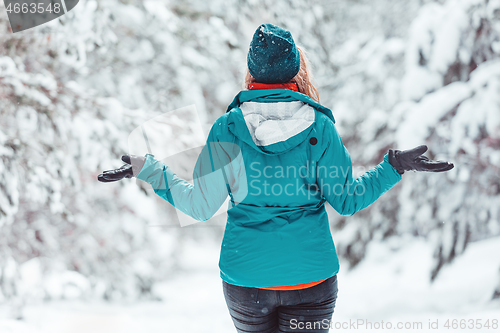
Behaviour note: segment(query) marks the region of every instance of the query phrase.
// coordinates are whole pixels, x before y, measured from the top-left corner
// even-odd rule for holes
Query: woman
[[[247,58],[248,69],[245,80],[245,89],[236,96],[224,115],[217,119],[210,132],[206,144],[198,158],[193,175],[193,185],[177,177],[170,168],[150,155],[121,157],[127,164],[120,169],[103,172],[98,179],[105,182],[134,177],[150,183],[157,194],[185,213],[200,221],[209,219],[230,195],[230,203],[219,263],[225,299],[237,332],[328,332],[337,296],[337,274],[339,266],[324,204],[326,200],[341,215],[351,215],[368,206],[402,179],[401,175],[408,170],[431,171],[436,172],[450,170],[454,165],[448,162],[432,161],[422,155],[427,149],[424,145],[408,151],[388,150],[382,162],[357,179],[353,179],[351,159],[334,125],[335,121],[331,111],[319,103],[318,91],[314,85],[305,55],[295,44],[290,32],[271,24],[263,24],[256,31],[251,42]]]

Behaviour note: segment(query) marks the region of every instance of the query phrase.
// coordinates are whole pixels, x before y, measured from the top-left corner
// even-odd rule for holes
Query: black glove
[[[146,160],[145,156],[129,155],[122,155],[122,161],[127,163],[118,169],[105,171],[98,176],[98,180],[102,182],[112,182],[120,180],[124,178],[128,178],[137,177],[144,165]],[[146,154],[147,156],[151,154]]]
[[[412,149],[404,151],[389,149],[389,163],[396,169],[398,173],[402,174],[406,171],[413,170],[417,171],[440,172],[451,170],[454,166],[453,164],[445,161],[434,161],[423,155],[428,149],[426,145],[422,145]]]
[[[118,169],[105,171],[102,174],[98,175],[98,180],[101,182],[112,182],[120,180],[124,178],[132,178],[133,174],[132,167],[129,155],[123,155],[122,157],[122,161],[128,164],[126,164],[119,168]]]

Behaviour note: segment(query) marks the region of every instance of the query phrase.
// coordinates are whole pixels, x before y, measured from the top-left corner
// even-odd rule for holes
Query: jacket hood
[[[268,146],[275,143],[287,140],[305,130],[314,122],[315,116],[315,112],[312,107],[300,101],[294,101],[290,102],[277,102],[273,103],[251,102],[244,102],[239,106],[250,134],[254,142],[258,146]]]
[[[240,91],[228,108],[228,122],[229,130],[238,138],[262,153],[271,155],[280,154],[294,148],[305,140],[311,131],[315,121],[316,111],[324,113],[334,122],[333,116],[330,110],[324,107],[307,96],[287,89],[268,89],[260,90]]]

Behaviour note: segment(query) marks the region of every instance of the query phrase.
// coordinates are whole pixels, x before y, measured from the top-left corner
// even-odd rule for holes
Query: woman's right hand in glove
[[[404,151],[389,149],[389,163],[396,169],[398,173],[402,174],[406,171],[413,170],[417,171],[438,172],[442,172],[450,170],[455,166],[452,163],[444,161],[434,161],[423,155],[428,149],[426,145],[422,145],[412,149]]]
[[[129,178],[136,177],[139,173],[145,163],[146,157],[133,155],[122,155],[122,161],[127,163],[121,167],[117,169],[104,171],[102,174],[98,175],[98,180],[101,182],[112,182],[120,180],[124,178]]]

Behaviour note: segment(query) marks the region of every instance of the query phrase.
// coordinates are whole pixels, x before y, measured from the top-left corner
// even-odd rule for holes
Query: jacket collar
[[[226,113],[229,112],[228,117],[228,128],[233,134],[256,150],[267,155],[274,155],[283,153],[292,149],[301,143],[304,142],[313,128],[313,124],[303,131],[296,135],[286,140],[271,144],[267,146],[257,146],[254,142],[246,124],[241,110],[239,106],[243,103],[251,101],[265,103],[280,102],[301,101],[308,104],[316,110],[323,113],[327,116],[335,123],[332,112],[327,108],[316,102],[307,96],[303,94],[287,89],[266,89],[264,90],[245,90],[237,94],[233,101],[228,107]]]
[[[335,120],[331,110],[323,106],[304,94],[287,89],[263,89],[261,90],[248,90],[240,91],[235,97],[227,109],[226,112],[230,111],[241,104],[248,101],[270,103],[275,102],[300,101],[308,104],[320,112],[328,116],[335,124]]]

